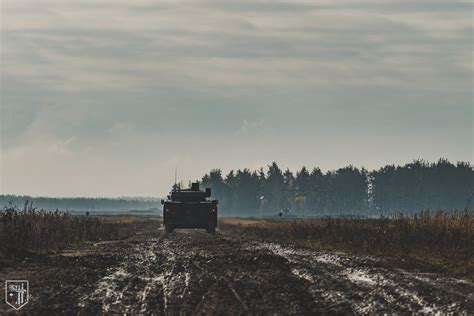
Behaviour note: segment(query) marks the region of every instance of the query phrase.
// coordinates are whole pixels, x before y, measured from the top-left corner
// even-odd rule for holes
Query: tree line
[[[231,171],[225,176],[220,169],[213,169],[202,177],[202,187],[211,187],[213,197],[219,200],[221,213],[228,215],[242,215],[249,216],[274,215],[285,209],[296,215],[346,215],[391,214],[399,212],[408,213],[429,209],[462,210],[467,207],[474,191],[474,167],[468,162],[458,162],[454,164],[445,159],[441,159],[433,164],[422,160],[415,160],[402,166],[388,165],[377,170],[369,171],[364,168],[358,168],[351,165],[335,170],[324,172],[319,168],[308,169],[303,167],[295,173],[287,169],[283,170],[274,162],[263,169],[252,171],[248,169]]]

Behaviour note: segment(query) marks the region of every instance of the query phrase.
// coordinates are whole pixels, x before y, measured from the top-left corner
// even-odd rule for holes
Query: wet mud
[[[162,229],[151,233],[141,234],[125,240],[90,245],[83,249],[71,249],[60,254],[27,258],[21,261],[0,260],[0,280],[15,279],[28,279],[30,283],[29,303],[17,313],[3,302],[0,306],[0,314],[75,314],[79,315],[114,314],[174,315],[235,314],[305,314],[326,313],[351,314],[420,312],[425,313],[474,312],[474,284],[466,280],[456,279],[425,271],[409,271],[395,266],[386,259],[323,251],[286,244],[266,242],[244,238],[237,233],[218,232],[215,236],[199,230],[178,230],[166,235]]]

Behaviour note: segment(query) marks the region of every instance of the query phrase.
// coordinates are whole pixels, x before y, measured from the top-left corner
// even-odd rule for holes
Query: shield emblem
[[[29,284],[27,280],[7,280],[5,283],[5,302],[16,310],[18,310],[24,306],[28,303],[29,289]]]

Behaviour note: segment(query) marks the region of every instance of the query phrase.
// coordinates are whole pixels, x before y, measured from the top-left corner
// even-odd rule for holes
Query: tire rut
[[[273,243],[257,242],[253,241],[249,246],[259,249],[266,249],[288,260],[294,274],[312,283],[317,288],[312,290],[328,301],[340,306],[349,305],[352,311],[359,313],[391,313],[396,312],[448,313],[457,312],[468,313],[474,311],[474,285],[467,281],[444,277],[434,274],[413,273],[400,269],[387,268],[384,260],[366,256],[354,256],[342,253],[319,251],[312,249],[299,248]]]
[[[383,259],[339,253],[249,239],[223,232],[211,236],[200,230],[178,230],[168,235],[161,230],[150,235],[144,235],[136,239],[122,241],[109,250],[115,260],[113,264],[103,268],[93,283],[84,288],[80,283],[70,285],[66,291],[78,297],[77,303],[68,307],[68,312],[85,315],[96,314],[128,314],[155,315],[194,314],[198,315],[219,314],[296,314],[337,313],[346,314],[422,312],[427,313],[471,313],[474,309],[474,285],[467,281],[444,277],[430,273],[416,273],[394,268]],[[60,310],[61,302],[58,295],[49,300],[56,312]],[[59,272],[52,270],[51,275]],[[43,310],[48,310],[45,304]]]

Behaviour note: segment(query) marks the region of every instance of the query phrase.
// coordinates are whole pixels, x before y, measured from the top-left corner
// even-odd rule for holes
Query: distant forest
[[[388,165],[373,171],[349,166],[323,173],[319,168],[308,169],[304,167],[295,174],[289,170],[281,170],[275,161],[265,170],[252,171],[248,169],[233,171],[224,176],[220,169],[214,169],[202,177],[202,187],[211,187],[213,198],[219,200],[221,214],[230,215],[275,215],[283,209],[289,209],[292,215],[355,215],[411,213],[429,209],[464,210],[468,205],[474,191],[474,167],[468,162],[459,162],[454,164],[443,158],[435,163],[429,163],[423,160],[416,160],[403,166]]]
[[[0,195],[0,207],[6,206],[10,203],[17,206],[21,207],[28,201],[33,203],[33,207],[40,209],[67,211],[76,211],[85,212],[90,211],[111,212],[137,210],[146,210],[156,208],[160,208],[160,200],[155,198],[87,198],[83,197],[75,198],[34,197],[28,196],[6,195]]]
[[[214,169],[203,176],[201,187],[212,187],[212,198],[219,200],[220,214],[230,216],[266,216],[277,215],[281,210],[286,209],[297,216],[342,215],[387,215],[401,212],[406,214],[428,209],[463,210],[467,207],[474,191],[474,168],[469,162],[458,162],[454,164],[445,159],[441,159],[434,164],[421,160],[416,160],[403,166],[387,165],[377,170],[369,171],[363,168],[359,169],[351,165],[335,170],[324,172],[317,168],[310,169],[303,167],[295,173],[288,170],[282,170],[275,162],[263,169],[252,171],[248,169],[231,171],[225,176],[220,169]],[[7,205],[11,202],[20,207],[29,199],[38,209],[42,209],[87,212],[85,211],[114,212],[140,210],[161,209],[160,200],[155,198],[61,198],[0,195],[0,207]]]

